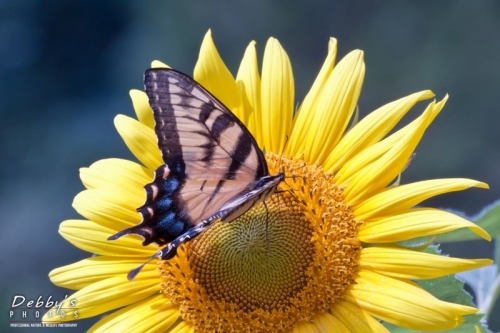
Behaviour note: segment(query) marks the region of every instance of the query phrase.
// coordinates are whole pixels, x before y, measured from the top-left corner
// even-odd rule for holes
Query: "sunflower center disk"
[[[279,212],[279,207],[274,200],[270,200],[267,213],[264,206],[260,205],[234,223],[226,224],[220,223],[216,225],[214,230],[191,245],[189,258],[192,266],[193,276],[215,301],[223,301],[237,305],[243,312],[250,312],[260,308],[267,310],[282,309],[291,306],[290,295],[295,295],[303,289],[307,281],[306,271],[314,255],[314,247],[310,240],[313,230],[301,217],[300,211],[287,211],[287,222],[296,226],[292,228],[288,227]],[[289,204],[288,200],[280,199],[285,204]],[[291,243],[296,245],[291,248]]]
[[[267,209],[262,203],[231,223],[217,223],[207,231],[180,249],[177,257],[159,264],[162,275],[162,292],[174,303],[179,305],[182,318],[200,331],[284,331],[300,321],[310,319],[316,314],[327,310],[336,299],[341,298],[346,288],[354,283],[360,246],[356,238],[357,224],[349,206],[342,202],[342,191],[321,168],[307,165],[302,161],[284,159],[273,154],[267,154],[267,159],[271,173],[277,172],[280,167],[288,177],[278,190],[283,191],[266,200]]]

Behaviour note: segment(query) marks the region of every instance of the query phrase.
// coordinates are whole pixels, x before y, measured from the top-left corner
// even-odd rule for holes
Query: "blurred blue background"
[[[153,59],[159,59],[184,72],[192,73],[202,38],[209,28],[220,52],[231,71],[235,74],[246,46],[255,39],[260,57],[269,36],[277,37],[291,58],[296,84],[296,101],[302,100],[326,56],[328,37],[333,36],[339,40],[338,60],[352,49],[364,49],[367,72],[359,105],[362,116],[385,103],[423,89],[432,89],[439,100],[448,92],[451,100],[427,132],[417,150],[417,156],[403,178],[403,182],[443,177],[469,177],[490,183],[491,191],[472,189],[435,198],[428,204],[476,214],[483,206],[500,198],[500,157],[498,124],[500,119],[500,2],[495,0],[471,1],[462,0],[432,1],[289,1],[247,0],[235,2],[214,0],[166,1],[29,1],[1,0],[0,5],[0,207],[2,219],[0,226],[0,282],[0,331],[8,327],[6,314],[15,293],[29,298],[50,295],[57,299],[71,293],[51,284],[46,274],[52,269],[90,256],[63,240],[57,233],[58,224],[65,219],[80,218],[70,206],[74,196],[83,189],[77,171],[101,158],[115,157],[132,158],[113,127],[113,117],[119,113],[134,115],[128,94],[130,88],[142,88],[142,74]],[[445,247],[448,253],[469,257],[491,256],[493,245],[484,241]],[[500,330],[499,316],[492,315],[492,329]],[[88,328],[95,320],[80,321],[78,331]],[[406,121],[413,119],[424,106],[420,104]]]

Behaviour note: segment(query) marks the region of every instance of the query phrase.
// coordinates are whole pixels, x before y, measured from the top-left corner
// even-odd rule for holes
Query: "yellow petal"
[[[344,184],[344,186],[351,185],[351,186],[360,180],[358,176],[360,172],[371,166],[387,154],[396,144],[401,142],[409,130],[415,130],[419,122],[418,119],[384,139],[363,150],[344,163],[339,171],[335,173],[334,179],[337,184]]]
[[[321,333],[321,332],[317,327],[317,326],[310,322],[306,321],[301,321],[303,322],[299,322],[296,326],[293,327],[292,333]]]
[[[151,64],[151,68],[171,68],[171,67],[164,63],[160,61],[156,60],[153,60]]]
[[[418,102],[427,99],[431,98],[435,95],[431,91],[427,90],[410,95],[385,105],[370,113],[350,130],[333,149],[326,161],[324,167],[326,170],[335,172],[356,154],[382,139],[386,135],[388,134],[406,113]]]
[[[337,53],[337,40],[331,37],[328,44],[328,51],[327,56],[312,86],[300,107],[294,119],[293,128],[286,151],[288,156],[298,158],[304,154],[305,148],[305,143],[313,121],[319,100],[319,98],[334,67],[335,60]]]
[[[111,314],[106,316],[90,328],[88,332],[166,332],[175,322],[179,318],[180,314],[177,306],[173,305],[165,296],[160,294],[148,298],[140,302],[135,303]]]
[[[150,106],[146,93],[142,91],[133,89],[129,92],[133,105],[136,114],[139,121],[143,124],[147,126],[152,129],[154,129],[155,121],[154,122],[153,112]]]
[[[106,227],[116,230],[123,229],[134,225],[140,222],[142,217],[136,210],[145,200],[144,195],[140,195],[140,192],[134,195],[128,192],[113,190],[86,190],[79,193],[74,199],[73,206],[78,213],[86,218]]]
[[[114,123],[117,130],[127,146],[137,159],[147,167],[152,170],[156,170],[163,162],[157,142],[157,138],[153,130],[145,125],[134,119],[123,115],[119,115],[115,117]]]
[[[341,321],[331,314],[327,312],[324,312],[317,315],[312,319],[312,323],[316,326],[319,332],[326,332],[347,333],[353,332],[347,328]],[[303,331],[298,331],[301,332]]]
[[[145,259],[132,259],[103,256],[97,256],[91,258],[85,259],[72,264],[56,268],[49,273],[49,278],[55,285],[69,289],[78,290],[96,282],[119,275],[125,275],[131,270],[144,263]],[[158,267],[157,263],[152,262],[144,266],[140,273],[150,271],[156,271]]]
[[[369,314],[361,309],[359,306],[343,301],[339,300],[334,303],[330,310],[338,320],[344,324],[349,330],[349,332],[364,333],[388,333],[389,331],[380,323]]]
[[[264,146],[265,150],[277,153],[281,153],[285,143],[286,137],[290,135],[294,108],[294,81],[291,64],[287,54],[278,41],[274,38],[270,38],[266,45],[263,61],[261,89],[262,115],[262,126]]]
[[[180,321],[176,326],[169,330],[169,333],[193,333],[195,332],[194,328],[188,325],[185,321]]]
[[[87,168],[80,168],[80,177],[84,185],[88,189],[94,189],[113,190],[127,193],[127,195],[141,196],[145,198],[143,186],[152,181],[153,172],[145,168],[134,162],[122,159],[112,158],[97,161]]]
[[[469,259],[453,258],[400,248],[384,247],[372,247],[363,249],[359,260],[360,268],[370,270],[382,274],[399,278],[416,279],[426,279],[435,278],[468,270],[475,269],[489,265],[494,262],[489,259]]]
[[[307,130],[304,149],[305,162],[323,164],[331,152],[332,148],[338,143],[348,125],[354,110],[355,110],[365,74],[365,68],[362,51],[357,50],[350,53],[339,62],[332,72],[324,86],[318,99],[316,110],[311,110],[314,114],[311,125]]]
[[[206,34],[201,46],[199,57],[194,70],[194,79],[215,96],[240,119],[244,119],[244,110],[239,91],[234,78],[222,60],[213,42],[210,29]]]
[[[381,157],[365,167],[354,175],[347,181],[338,180],[340,184],[345,184],[346,188],[344,192],[345,200],[352,205],[356,204],[374,193],[379,191],[385,187],[400,174],[406,166],[410,157],[413,153],[425,130],[444,105],[446,98],[441,102],[436,104],[431,103],[422,116],[418,121],[418,125],[412,128],[405,134],[403,138]]]
[[[94,283],[78,291],[66,299],[62,307],[69,309],[75,309],[63,318],[55,313],[57,310],[56,306],[43,316],[43,322],[56,322],[71,321],[75,319],[72,312],[77,311],[78,319],[82,319],[92,317],[120,307],[128,305],[142,300],[158,292],[160,280],[157,271],[140,273],[133,281],[128,281],[126,275],[122,275],[114,277]],[[71,300],[75,300],[75,306],[71,308],[70,304]]]
[[[358,237],[361,241],[369,243],[389,243],[402,241],[418,237],[428,236],[440,234],[456,230],[462,228],[468,228],[479,236],[489,241],[491,240],[491,236],[483,229],[475,224],[464,219],[454,214],[437,209],[427,208],[420,208],[404,212],[400,214],[391,214],[384,218],[371,221],[367,221],[358,229]]]
[[[368,271],[362,269],[352,289],[345,294],[345,300],[359,306],[374,316],[398,326],[415,330],[442,330],[455,328],[463,322],[463,315],[476,313],[478,309],[458,304],[450,303],[438,300],[432,295],[414,284]]]
[[[473,187],[484,188],[488,188],[487,184],[474,180],[459,178],[452,178],[450,179],[439,179],[422,181],[388,188],[366,200],[354,207],[354,214],[358,220],[363,220],[374,219],[399,212],[405,211],[410,208],[420,203],[425,200],[440,194],[464,190]]]
[[[244,104],[245,119],[242,120],[254,137],[259,145],[259,147],[263,147],[263,140],[261,104],[261,84],[255,47],[256,42],[252,41],[248,46],[246,50],[240,65],[236,79],[237,84]]]
[[[374,168],[375,163],[380,163],[383,158],[387,159],[395,154],[400,153],[394,146],[400,147],[405,139],[407,141],[413,139],[412,135],[420,129],[429,124],[437,115],[442,108],[435,108],[432,102],[427,108],[426,112],[406,126],[392,134],[386,138],[366,148],[355,155],[344,163],[339,171],[335,173],[334,178],[337,184],[349,185],[351,187],[359,183],[368,183],[374,178],[370,172],[370,168]],[[366,177],[359,177],[363,173],[367,175]],[[392,155],[387,153],[392,150]],[[404,160],[404,155],[399,159]],[[361,137],[364,134],[359,133]]]
[[[82,220],[66,220],[60,224],[59,231],[62,237],[75,246],[87,252],[102,255],[125,257],[142,258],[146,259],[158,251],[158,247],[152,244],[146,246],[142,246],[142,238],[135,235],[128,235],[113,241],[108,241],[107,238],[118,231],[104,227],[94,222]]]

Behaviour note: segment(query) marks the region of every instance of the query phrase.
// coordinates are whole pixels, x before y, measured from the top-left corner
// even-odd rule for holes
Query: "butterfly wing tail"
[[[110,236],[107,240],[110,241],[118,239],[126,235],[131,234],[135,234],[143,237],[144,239],[143,244],[144,246],[149,244],[152,242],[151,235],[152,232],[150,227],[146,226],[138,225],[133,227],[125,229],[115,234]]]
[[[162,251],[158,251],[146,261],[144,263],[133,269],[127,274],[127,279],[130,281],[135,278],[135,277],[145,265],[155,258],[159,256],[160,256]]]
[[[121,237],[131,233],[133,228],[127,228],[129,229],[125,229],[113,235],[108,237],[107,240],[110,241],[115,240],[121,238]]]
[[[152,256],[145,262],[139,266],[130,271],[127,276],[127,279],[130,280],[134,279],[135,277],[146,264],[155,258],[159,257],[163,260],[168,260],[172,258],[177,254],[177,250],[179,246],[188,241],[196,237],[211,225],[215,219],[208,219],[203,221],[199,224],[194,227],[189,229],[183,234],[175,239],[166,246],[161,250],[157,252]],[[113,240],[118,238],[124,235],[131,233],[130,229],[134,228],[130,228],[125,230],[121,231],[114,235],[109,237],[108,240]]]
[[[127,278],[129,281],[133,280],[142,269],[145,265],[155,258],[160,256],[162,260],[168,260],[172,258],[176,255],[178,246],[183,243],[181,242],[178,244],[173,244],[175,241],[165,247],[161,250],[157,252],[146,261],[140,265],[133,269],[127,274]]]

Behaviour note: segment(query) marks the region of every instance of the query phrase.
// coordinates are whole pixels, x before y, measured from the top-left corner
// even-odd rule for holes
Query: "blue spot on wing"
[[[161,228],[169,229],[170,225],[174,222],[175,217],[175,213],[173,212],[171,212],[162,217],[160,221],[159,222],[159,226],[163,227]]]
[[[166,210],[170,208],[172,204],[173,200],[169,197],[165,196],[157,201],[158,208],[161,210]]]
[[[163,183],[163,188],[166,193],[170,194],[174,192],[178,187],[179,186],[179,182],[177,179],[173,178],[167,178]]]
[[[172,234],[179,235],[184,231],[184,223],[180,221],[177,221],[171,226],[171,230]]]
[[[160,218],[158,225],[162,230],[163,231],[169,233],[169,234],[178,236],[179,235],[183,232],[184,228],[184,223],[176,219],[176,215],[174,212],[170,212]]]

